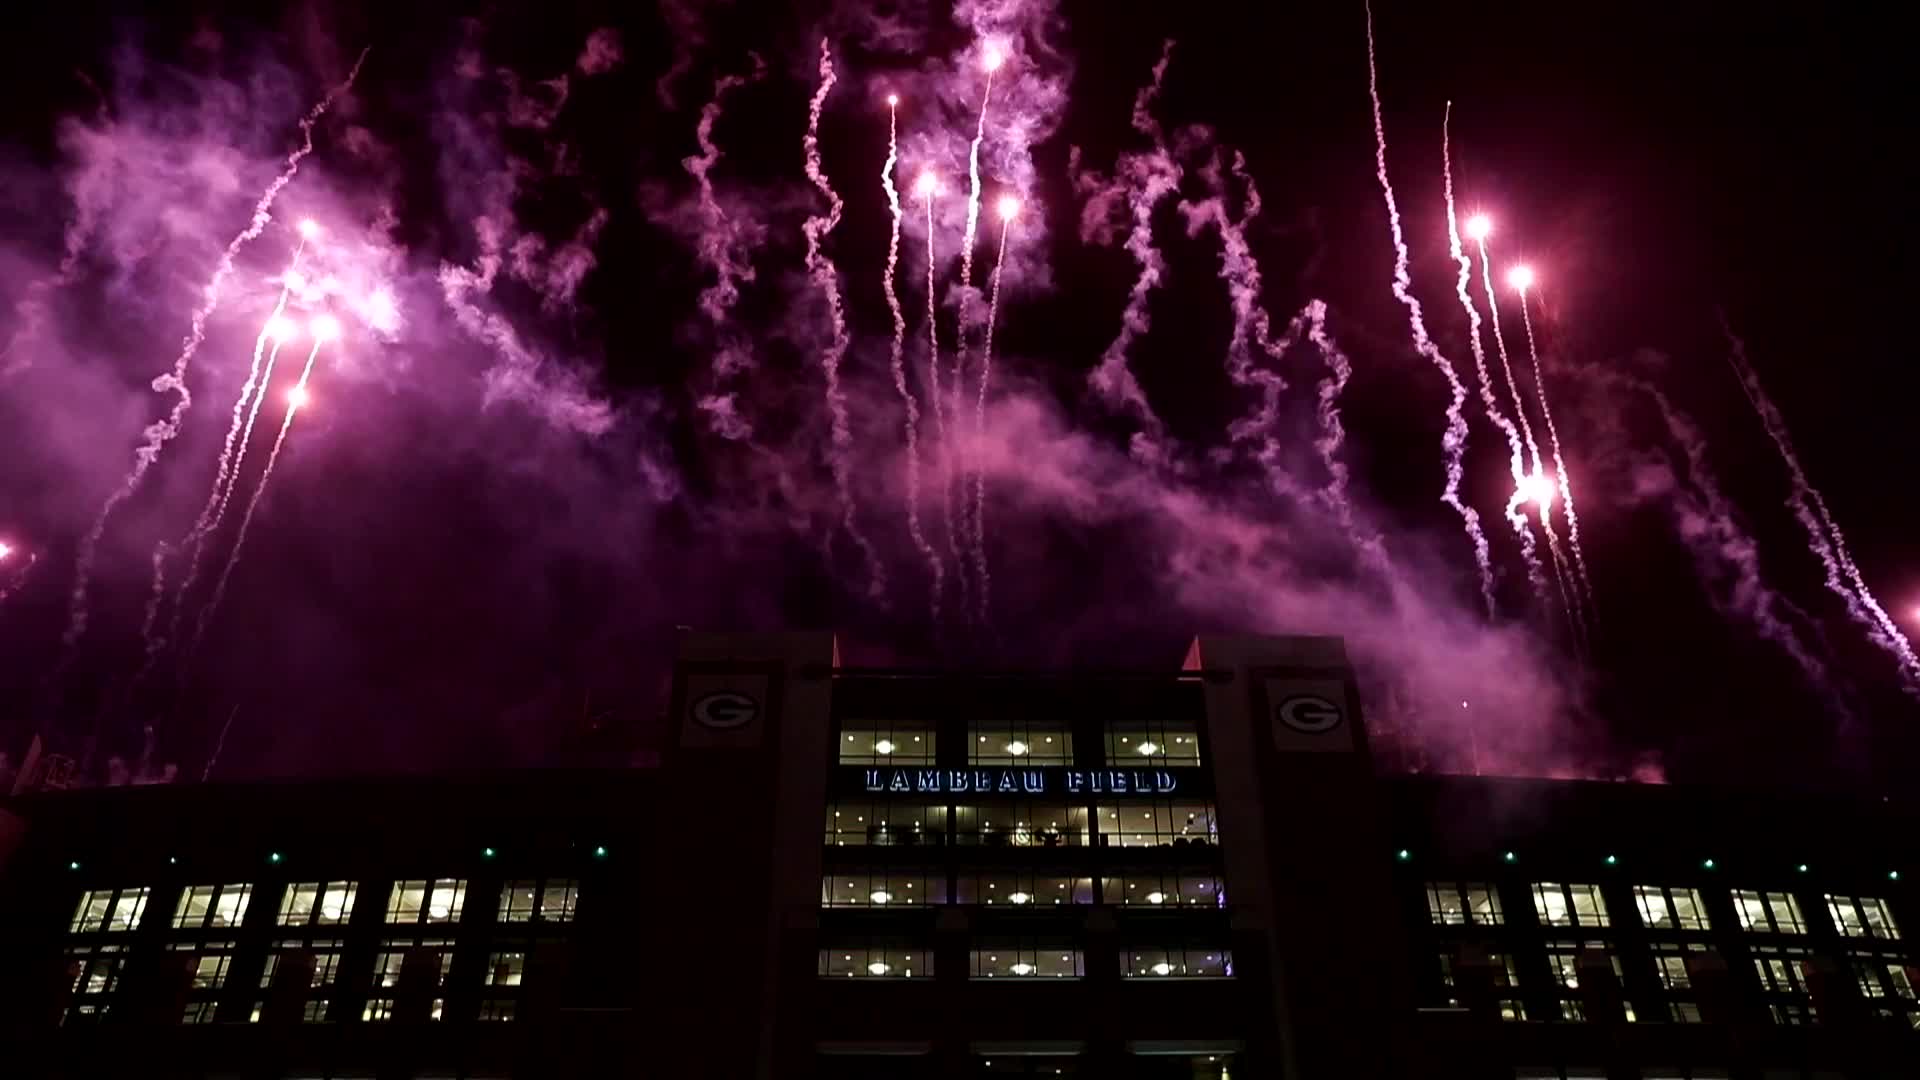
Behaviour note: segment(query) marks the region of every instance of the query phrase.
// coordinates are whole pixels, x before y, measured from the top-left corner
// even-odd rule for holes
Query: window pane
[[[449,922],[458,920],[464,903],[465,881],[443,881],[436,881],[428,897],[427,908],[427,922]]]
[[[837,870],[822,878],[822,905],[826,907],[911,907],[945,903],[945,872],[920,869],[860,870]]]
[[[827,809],[825,843],[831,846],[899,845],[938,845],[944,843],[947,823],[946,805],[906,802],[869,803],[854,801],[830,803]]]
[[[986,720],[972,725],[968,742],[968,762],[972,765],[1069,765],[1073,763],[1071,731],[1061,721],[1030,720]]]
[[[975,806],[961,806],[954,809],[956,843],[969,845],[1026,847],[1062,847],[1083,845],[1089,842],[1088,812],[1085,807],[1062,803],[1014,800]]]
[[[1543,924],[1551,926],[1567,926],[1572,924],[1572,916],[1562,885],[1555,883],[1536,883],[1533,888],[1536,913]]]
[[[818,974],[823,978],[877,979],[928,978],[933,975],[933,950],[909,946],[871,945],[841,945],[820,950]]]
[[[1672,891],[1671,897],[1677,923],[1680,928],[1686,930],[1711,930],[1710,922],[1705,906],[1698,890],[1690,888],[1677,888]]]
[[[842,764],[886,764],[901,765],[932,764],[936,757],[936,735],[933,722],[928,719],[849,719],[841,721],[837,760]]]
[[[1223,907],[1225,903],[1225,888],[1219,876],[1207,871],[1170,871],[1131,871],[1105,877],[1103,881],[1103,903],[1119,906],[1163,907]]]
[[[1576,922],[1581,926],[1608,927],[1609,919],[1604,899],[1597,885],[1576,885],[1568,886],[1572,899],[1572,904]]]
[[[543,921],[556,922],[566,922],[573,920],[576,900],[576,886],[572,880],[550,881],[543,891],[539,915]]]
[[[1118,719],[1109,721],[1105,735],[1105,759],[1108,765],[1121,766],[1155,764],[1182,766],[1197,765],[1199,761],[1197,722],[1190,718],[1162,717],[1151,719]]]
[[[1215,947],[1175,947],[1129,948],[1123,956],[1123,977],[1133,979],[1172,978],[1223,978],[1232,976],[1232,961],[1229,951]]]
[[[1634,891],[1636,902],[1643,924],[1650,929],[1667,928],[1672,924],[1664,890],[1653,886],[1635,886]]]
[[[1891,940],[1898,940],[1899,934],[1885,901],[1877,898],[1861,898],[1860,903],[1868,930],[1870,936]]]
[[[357,883],[341,881],[327,883],[320,898],[318,922],[322,924],[340,924],[350,920],[357,892]]]
[[[394,884],[388,907],[387,921],[391,923],[408,923],[417,922],[425,902],[428,882],[424,881],[399,881]]]
[[[217,890],[216,886],[207,885],[203,886],[189,886],[183,891],[177,906],[173,925],[177,928],[198,927],[204,924]]]
[[[1741,890],[1733,892],[1735,903],[1743,930],[1766,932],[1771,929],[1771,922],[1768,916],[1766,907],[1758,892]]]
[[[1768,910],[1772,913],[1774,930],[1783,933],[1804,933],[1804,924],[1796,900],[1792,895],[1783,893],[1767,893]]]
[[[230,884],[221,888],[214,902],[209,925],[217,927],[233,927],[242,923],[250,899],[252,888],[250,884]]]
[[[959,875],[955,903],[966,904],[1041,907],[1092,903],[1092,877],[1038,871],[985,869],[976,871],[964,871]]]
[[[304,924],[308,922],[316,905],[322,887],[320,883],[291,884],[283,898],[278,920],[281,925]]]
[[[1083,953],[1069,947],[1009,944],[1005,946],[991,946],[974,949],[971,953],[971,979],[1006,979],[1079,978],[1083,973]]]
[[[503,887],[499,910],[499,921],[504,922],[526,922],[531,920],[534,912],[537,883],[533,881],[517,881],[508,883]]]
[[[1436,925],[1464,925],[1467,921],[1465,904],[1457,888],[1450,885],[1430,885],[1427,890],[1430,921]]]
[[[147,903],[149,890],[145,888],[121,890],[118,899],[111,912],[105,928],[110,931],[124,931],[133,929],[138,926]]]
[[[1217,828],[1212,804],[1203,802],[1177,802],[1144,801],[1099,805],[1096,810],[1101,845],[1106,846],[1206,846],[1217,842]]]
[[[525,952],[493,952],[490,958],[487,986],[517,986],[521,984],[525,966]]]
[[[1497,891],[1489,885],[1469,885],[1466,889],[1471,921],[1478,925],[1499,925],[1504,922]]]
[[[88,891],[83,894],[76,908],[71,925],[71,931],[77,933],[99,931],[104,925],[112,898],[111,890]]]

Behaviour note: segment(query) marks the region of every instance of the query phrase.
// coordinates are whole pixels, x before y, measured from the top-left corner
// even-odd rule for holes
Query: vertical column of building
[[[690,634],[682,641],[673,695],[673,741],[664,759],[662,803],[653,850],[659,852],[658,886],[647,890],[648,935],[665,962],[646,966],[660,975],[642,1005],[657,1010],[655,1039],[663,1072],[684,1076],[768,1077],[794,1074],[779,1061],[795,1052],[777,1026],[781,969],[803,940],[810,955],[816,933],[820,871],[819,808],[823,806],[834,642],[829,633],[761,635]]]
[[[1186,666],[1206,675],[1207,724],[1224,845],[1235,957],[1241,979],[1267,980],[1272,990],[1274,1041],[1250,1046],[1252,1074],[1300,1078],[1404,1075],[1398,1057],[1412,1002],[1391,879],[1391,866],[1352,669],[1338,638],[1200,638],[1194,642]]]

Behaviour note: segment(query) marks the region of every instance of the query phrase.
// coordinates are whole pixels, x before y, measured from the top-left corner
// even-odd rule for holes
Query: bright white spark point
[[[297,327],[292,320],[284,316],[275,316],[269,319],[264,332],[265,336],[276,342],[284,342],[294,336],[297,331]]]
[[[312,218],[300,220],[297,227],[301,236],[306,239],[312,239],[319,233],[320,227]]]
[[[1522,265],[1514,267],[1509,273],[1508,282],[1514,288],[1523,293],[1534,284],[1534,274],[1530,267]]]
[[[1491,219],[1486,214],[1476,214],[1468,218],[1465,224],[1466,233],[1469,238],[1477,241],[1485,239],[1492,231]]]
[[[288,290],[296,292],[304,291],[306,287],[306,278],[297,271],[289,270],[282,278],[284,287]]]
[[[867,969],[873,976],[884,976],[891,970],[889,965],[882,961],[874,961],[868,965]]]
[[[1017,216],[1021,208],[1021,201],[1016,197],[1007,194],[998,200],[997,207],[999,215],[1003,221],[1010,221]]]
[[[887,104],[891,107],[897,107],[901,98],[896,94],[889,94],[886,99]]]
[[[396,299],[390,290],[383,286],[375,290],[367,299],[365,317],[367,323],[376,329],[390,334],[398,327],[398,308]]]
[[[329,314],[322,314],[314,318],[310,327],[312,335],[317,341],[326,342],[338,337],[341,332],[341,326],[337,318]]]
[[[937,193],[939,186],[938,176],[930,170],[921,173],[917,179],[915,187],[917,193],[924,197]]]
[[[0,542],[0,560],[4,560],[10,556],[14,550],[11,545],[4,542]]]
[[[297,385],[290,389],[287,396],[290,409],[299,409],[304,407],[310,402],[310,394],[304,386]]]
[[[1555,492],[1555,483],[1542,472],[1535,472],[1521,479],[1517,489],[1523,501],[1535,503],[1544,509],[1552,502]]]
[[[998,48],[989,46],[986,50],[983,57],[983,67],[990,73],[997,71],[1002,65],[1005,58]]]

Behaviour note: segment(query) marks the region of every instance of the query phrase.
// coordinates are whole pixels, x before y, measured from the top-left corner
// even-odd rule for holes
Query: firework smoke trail
[[[961,257],[961,289],[959,295],[959,322],[954,371],[953,415],[958,418],[961,405],[961,387],[972,297],[972,270],[980,205],[981,183],[979,168],[979,153],[984,137],[984,125],[990,100],[994,75],[1001,61],[1000,54],[989,45],[983,58],[987,76],[974,137],[969,149],[969,193],[965,219]]]
[[[925,201],[927,233],[927,318],[929,346],[927,396],[934,413],[942,454],[943,481],[941,485],[942,513],[949,553],[953,560],[963,609],[970,610],[971,604],[965,560],[960,550],[958,534],[954,525],[951,480],[953,449],[947,421],[948,407],[943,403],[937,334],[937,303],[933,200],[939,189],[937,178],[930,173],[923,173],[917,183]],[[957,432],[959,418],[955,414],[952,427]]]
[[[1330,373],[1318,383],[1316,413],[1321,432],[1314,444],[1330,479],[1317,496],[1357,545],[1365,562],[1398,593],[1403,584],[1393,569],[1382,540],[1376,532],[1362,530],[1355,518],[1348,492],[1349,470],[1338,454],[1346,439],[1337,401],[1353,374],[1351,364],[1325,327],[1327,308],[1323,300],[1312,299],[1303,309],[1295,324],[1304,322],[1308,339],[1320,353]]]
[[[1519,291],[1530,360],[1534,373],[1536,394],[1547,427],[1556,473],[1558,495],[1563,499],[1568,526],[1568,544],[1584,609],[1590,618],[1597,618],[1593,613],[1595,606],[1594,593],[1588,573],[1580,540],[1577,515],[1570,477],[1565,465],[1532,330],[1528,302],[1528,291],[1523,285]]]
[[[723,437],[744,438],[750,433],[732,406],[732,393],[724,388],[726,380],[750,364],[749,347],[730,326],[729,314],[739,297],[739,284],[753,281],[756,273],[715,193],[710,174],[723,155],[712,136],[728,92],[765,77],[765,64],[759,53],[749,53],[754,65],[750,75],[726,75],[715,81],[712,97],[702,109],[695,131],[700,154],[682,159],[682,166],[697,182],[701,231],[698,243],[698,257],[714,272],[716,280],[700,293],[699,304],[720,337],[713,364],[717,390],[701,402]]]
[[[1805,622],[1809,618],[1766,583],[1759,562],[1758,543],[1742,525],[1730,498],[1723,492],[1708,460],[1706,437],[1697,424],[1656,385],[1606,366],[1571,366],[1571,373],[1602,388],[1617,388],[1645,395],[1654,405],[1672,441],[1684,455],[1691,492],[1683,491],[1676,482],[1670,507],[1679,534],[1693,554],[1704,582],[1723,577],[1721,567],[1731,567],[1730,602],[1733,611],[1748,618],[1763,638],[1778,645],[1800,667],[1809,684],[1817,688],[1828,686],[1827,666],[1810,651],[1784,617],[1781,608]]]
[[[12,573],[0,586],[0,603],[4,602],[11,594],[25,584],[30,572],[38,560],[38,553],[30,553],[25,564],[18,570]],[[12,554],[12,550],[6,544],[0,544],[0,561]]]
[[[1812,485],[1794,449],[1782,414],[1765,392],[1745,353],[1744,344],[1723,321],[1723,330],[1732,346],[1728,358],[1746,395],[1788,469],[1791,485],[1787,504],[1808,535],[1810,548],[1823,564],[1827,588],[1843,599],[1850,615],[1866,629],[1870,638],[1896,660],[1908,693],[1920,698],[1920,662],[1908,640],[1874,597],[1848,551],[1842,531],[1832,517],[1819,490]]]
[[[199,615],[193,637],[185,655],[185,662],[189,664],[196,653],[221,603],[232,573],[239,562],[252,520],[270,481],[280,452],[297,411],[306,399],[306,388],[318,354],[323,345],[338,332],[335,326],[330,332],[315,331],[313,344],[298,381],[288,394],[288,402],[283,421],[264,467],[244,512],[231,550],[209,600]]]
[[[368,54],[364,48],[346,78],[327,93],[299,123],[303,143],[286,158],[283,170],[271,182],[256,203],[248,225],[230,241],[206,286],[200,306],[193,312],[188,333],[170,371],[153,379],[152,388],[156,393],[174,392],[178,397],[167,418],[145,428],[143,445],[136,449],[136,463],[119,488],[111,493],[80,544],[69,602],[68,624],[62,636],[63,654],[54,671],[55,676],[66,668],[87,625],[87,590],[97,549],[111,514],[136,492],[166,443],[176,437],[193,398],[185,383],[191,360],[205,337],[206,323],[217,306],[225,279],[232,273],[239,250],[262,233],[271,219],[270,211],[280,192],[292,181],[303,159],[313,151],[313,127],[339,97],[351,88]]]
[[[991,278],[989,307],[984,337],[975,414],[975,435],[980,441],[985,439],[986,406],[992,367],[994,336],[1007,246],[1012,224],[1019,211],[1018,201],[1010,196],[1001,199],[1002,236]],[[976,469],[973,476],[972,538],[980,618],[984,624],[990,620],[991,579],[984,540],[984,469]]]
[[[1366,5],[1369,87],[1376,147],[1376,174],[1383,193],[1396,255],[1391,291],[1407,310],[1415,349],[1441,371],[1452,392],[1447,414],[1447,427],[1442,439],[1445,461],[1446,483],[1441,500],[1458,512],[1474,549],[1479,574],[1481,591],[1490,618],[1495,614],[1493,579],[1488,545],[1476,511],[1461,500],[1459,494],[1468,429],[1461,409],[1467,394],[1455,370],[1428,335],[1419,301],[1412,293],[1409,266],[1410,258],[1387,169],[1384,123],[1378,84],[1371,7]]]
[[[1129,176],[1128,202],[1133,224],[1124,245],[1140,267],[1122,315],[1121,331],[1103,352],[1100,363],[1088,380],[1105,399],[1133,413],[1146,430],[1134,435],[1133,450],[1136,456],[1156,461],[1164,455],[1160,443],[1161,425],[1128,365],[1127,352],[1133,341],[1150,328],[1146,299],[1164,274],[1164,262],[1152,239],[1152,216],[1156,204],[1179,187],[1181,170],[1168,151],[1164,132],[1150,110],[1160,93],[1175,43],[1169,39],[1152,71],[1152,79],[1136,96],[1132,117],[1133,127],[1153,141],[1148,153],[1124,156],[1122,166]]]
[[[842,508],[842,525],[863,553],[869,570],[868,596],[877,602],[885,600],[885,573],[877,551],[858,528],[852,496],[849,455],[852,441],[845,398],[839,384],[839,368],[850,343],[834,262],[822,251],[822,241],[839,223],[844,205],[822,169],[818,140],[819,123],[826,99],[836,80],[829,41],[822,39],[820,51],[820,84],[810,102],[809,123],[803,142],[806,176],[829,201],[828,213],[809,217],[802,227],[807,243],[806,264],[826,303],[831,325],[831,339],[822,354],[821,362],[826,382],[826,400],[830,415],[832,446],[829,459]]]
[[[151,669],[168,640],[177,634],[181,608],[197,578],[207,538],[219,530],[245,457],[246,441],[242,436],[243,414],[245,435],[250,439],[253,423],[270,382],[279,347],[285,335],[283,315],[311,227],[304,222],[272,313],[263,325],[252,352],[249,372],[236,400],[208,500],[182,543],[189,549],[187,570],[176,592],[174,612],[166,638],[156,638],[152,633],[164,590],[164,566],[173,549],[164,540],[157,544],[152,559],[152,586],[142,630],[145,658],[135,684]],[[272,352],[262,373],[262,356],[269,338],[274,340]],[[251,397],[254,406],[250,413],[245,409]]]
[[[941,598],[944,586],[944,567],[936,551],[925,537],[919,514],[920,468],[918,441],[919,405],[908,384],[905,357],[906,323],[895,282],[897,272],[902,220],[902,207],[893,176],[897,163],[897,96],[889,96],[889,144],[881,178],[891,214],[891,228],[883,287],[892,320],[893,332],[890,357],[890,368],[895,387],[903,402],[905,418],[907,507],[909,533],[916,547],[928,561],[931,583],[930,622],[939,625]]]
[[[1442,141],[1444,190],[1450,253],[1460,268],[1455,290],[1470,323],[1469,342],[1476,366],[1479,396],[1489,417],[1505,434],[1510,450],[1510,471],[1515,491],[1504,512],[1519,541],[1529,581],[1538,600],[1544,607],[1547,602],[1545,576],[1536,551],[1536,541],[1521,505],[1520,489],[1526,474],[1519,432],[1500,406],[1487,362],[1480,316],[1470,294],[1471,266],[1461,243],[1453,189],[1450,149],[1450,120],[1451,104],[1449,100],[1443,115]],[[1483,240],[1486,220],[1475,219],[1476,230]]]

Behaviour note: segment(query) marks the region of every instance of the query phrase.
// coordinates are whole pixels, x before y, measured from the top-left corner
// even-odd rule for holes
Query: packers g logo
[[[721,691],[702,696],[693,703],[690,711],[694,720],[704,727],[715,730],[729,730],[745,726],[758,716],[758,703],[748,695],[727,691]]]
[[[1338,705],[1322,697],[1311,695],[1300,695],[1285,699],[1273,707],[1274,714],[1281,724],[1292,730],[1305,734],[1320,734],[1331,730],[1339,725],[1343,718],[1342,710]]]

